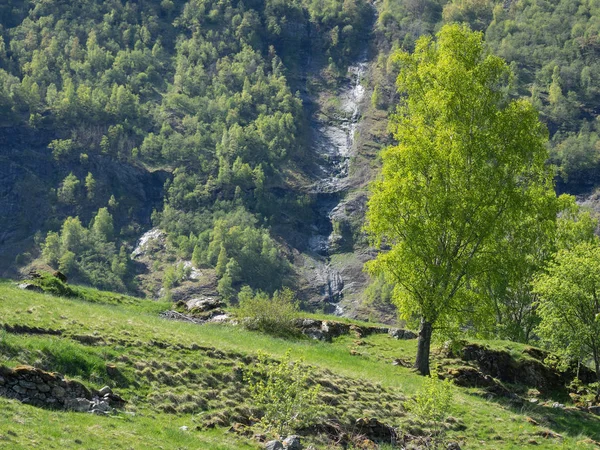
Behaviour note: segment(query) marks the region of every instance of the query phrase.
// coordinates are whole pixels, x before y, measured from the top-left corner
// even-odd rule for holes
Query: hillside
[[[85,297],[72,299],[20,290],[8,281],[0,285],[0,314],[2,318],[0,337],[2,380],[7,380],[6,368],[28,364],[50,372],[57,371],[93,390],[108,386],[126,401],[125,405],[106,415],[41,408],[0,397],[0,445],[4,448],[181,448],[260,448],[261,444],[246,433],[245,424],[260,412],[254,407],[242,377],[255,362],[259,349],[277,360],[290,348],[292,359],[302,359],[315,369],[310,382],[321,384],[324,416],[320,427],[308,428],[301,432],[304,445],[312,443],[319,448],[329,448],[341,435],[332,435],[332,430],[346,434],[356,449],[365,438],[378,440],[376,435],[362,435],[357,420],[361,418],[375,419],[392,428],[419,448],[425,448],[428,431],[404,407],[405,403],[423,384],[425,379],[402,365],[402,361],[414,358],[416,340],[397,340],[386,334],[374,334],[360,338],[350,335],[337,337],[330,343],[303,338],[281,339],[229,325],[199,325],[163,319],[157,315],[169,305],[87,289],[79,292]],[[550,448],[596,448],[600,439],[600,418],[574,407],[564,392],[544,389],[544,369],[539,369],[530,347],[498,341],[488,343],[517,369],[523,360],[529,374],[538,373],[537,386],[520,384],[524,379],[509,382],[490,377],[479,387],[452,387],[454,399],[443,439],[469,449]],[[440,364],[440,374],[450,374],[472,364],[441,352],[435,357]],[[519,394],[503,395],[502,388]],[[566,403],[566,407],[552,407],[557,402]]]
[[[301,283],[294,256],[303,252],[319,266],[326,265],[325,255],[310,243],[333,228],[321,203],[325,173],[346,171],[351,149],[337,151],[325,128],[321,137],[311,134],[321,107],[318,100],[321,92],[343,90],[345,85],[360,87],[361,73],[346,77],[347,67],[368,49],[359,37],[369,34],[375,11],[363,0],[344,2],[239,2],[195,1],[103,2],[92,0],[75,4],[31,1],[5,5],[0,12],[0,96],[4,113],[0,121],[2,157],[0,206],[11,214],[0,222],[2,270],[10,274],[32,262],[49,264],[81,282],[111,290],[161,296],[184,278],[177,269],[183,262],[217,272],[212,292],[229,299],[245,284],[267,292]],[[137,240],[154,225],[168,234],[168,250],[151,262],[149,270],[129,258]],[[340,125],[341,140],[350,139],[358,119],[358,96],[342,107],[339,122],[353,121],[351,126]],[[306,300],[319,299],[327,289],[327,277],[306,296]],[[149,271],[156,274],[147,285],[137,277]],[[62,240],[73,231],[79,237],[66,246]],[[316,149],[318,139],[333,149]],[[264,272],[253,269],[257,260]],[[327,194],[343,195],[328,188]]]
[[[532,100],[550,131],[550,161],[558,166],[557,191],[579,194],[594,207],[600,146],[597,132],[598,102],[596,6],[582,2],[527,2],[365,1],[208,1],[88,1],[76,4],[31,0],[8,3],[0,8],[0,100],[4,113],[0,118],[0,206],[5,213],[0,220],[0,271],[11,277],[35,267],[61,268],[71,279],[101,288],[158,298],[194,295],[187,267],[206,273],[202,293],[234,300],[243,284],[269,293],[286,285],[297,291],[306,308],[365,318],[374,313],[380,320],[393,321],[395,313],[377,286],[363,292],[371,281],[361,268],[374,256],[362,231],[367,182],[378,172],[377,152],[390,141],[386,121],[398,99],[394,82],[398,71],[388,55],[396,48],[412,50],[418,36],[432,34],[444,23],[463,22],[484,33],[490,48],[509,62],[515,75],[511,94]],[[135,245],[160,229],[165,239],[148,258],[135,258]],[[81,238],[64,242],[71,231]],[[92,227],[99,215],[105,226]]]
[[[270,450],[363,449],[445,449],[600,448],[600,75],[599,2],[574,0],[41,0],[4,0],[0,6],[0,278],[0,448],[266,448]]]

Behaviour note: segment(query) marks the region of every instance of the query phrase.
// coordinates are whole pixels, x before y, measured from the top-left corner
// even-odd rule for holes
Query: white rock
[[[99,390],[98,393],[101,397],[103,397],[107,394],[112,394],[112,391],[110,387],[109,386],[105,386]]]

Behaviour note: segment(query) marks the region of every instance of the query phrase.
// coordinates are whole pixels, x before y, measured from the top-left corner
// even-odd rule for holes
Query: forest
[[[152,222],[166,231],[180,255],[198,264],[216,267],[223,296],[230,297],[232,285],[248,284],[271,293],[285,282],[287,266],[268,228],[286,214],[297,218],[310,213],[304,193],[287,187],[285,172],[294,168],[303,157],[302,137],[305,126],[299,93],[293,87],[306,54],[311,54],[336,74],[346,66],[370,22],[369,6],[362,0],[334,1],[170,1],[96,1],[70,2],[58,1],[9,2],[0,8],[0,80],[1,125],[4,130],[40,136],[60,176],[48,187],[49,218],[38,230],[44,261],[88,284],[109,289],[135,291],[125,246],[133,244],[141,226],[133,212],[144,206],[95,170],[113,161],[119,166],[136,166],[169,172],[164,189],[164,203],[152,214]],[[254,270],[258,260],[261,274]],[[29,260],[29,252],[19,259]]]
[[[215,269],[218,294],[233,304],[244,285],[264,296],[294,285],[297,274],[289,256],[294,250],[307,251],[287,238],[294,234],[280,231],[307,232],[315,220],[315,199],[306,188],[311,156],[308,146],[311,126],[306,99],[317,91],[334,92],[365,40],[370,38],[371,72],[362,82],[369,90],[371,108],[393,118],[404,93],[395,84],[402,67],[396,54],[415,50],[419,37],[435,35],[446,23],[461,23],[482,34],[487,50],[506,61],[511,80],[502,88],[506,99],[522,99],[534,106],[548,131],[546,167],[553,167],[557,193],[589,193],[598,181],[600,142],[598,135],[600,88],[598,2],[525,0],[499,3],[482,0],[436,0],[382,1],[374,6],[364,0],[281,0],[99,1],[9,1],[0,6],[0,132],[8,158],[29,160],[12,188],[21,202],[17,214],[30,241],[11,264],[20,268],[37,259],[80,282],[100,288],[124,292],[139,292],[131,250],[142,232],[153,225],[165,231],[178,259],[191,261],[195,267]],[[539,321],[529,283],[558,245],[542,226],[529,226],[538,235],[516,232],[509,245],[497,244],[494,275],[480,282],[476,294],[493,300],[479,331],[527,342]],[[571,197],[560,197],[559,248],[569,248],[573,232],[591,241],[595,225],[593,214],[580,210]],[[138,183],[131,189],[131,180],[141,173],[151,175],[158,195],[150,202]],[[186,276],[183,266],[166,267],[163,283],[167,291]],[[391,299],[394,289],[377,276],[367,295]],[[393,142],[392,133],[382,134],[381,142]],[[40,214],[31,214],[43,198]],[[310,70],[319,71],[318,86]],[[52,169],[42,177],[41,165]]]

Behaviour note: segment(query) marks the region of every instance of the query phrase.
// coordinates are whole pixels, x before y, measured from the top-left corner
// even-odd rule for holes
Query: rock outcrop
[[[84,165],[78,160],[55,159],[48,149],[48,144],[59,137],[52,132],[29,127],[0,127],[0,212],[0,275],[16,277],[15,256],[30,252],[35,245],[34,238],[37,231],[48,231],[48,220],[60,222],[69,216],[78,215],[85,224],[97,213],[98,205],[106,204],[111,193],[119,194],[119,204],[129,205],[114,217],[116,228],[132,223],[149,226],[152,210],[162,207],[164,196],[164,184],[171,174],[163,170],[148,171],[142,165],[114,159],[105,155],[89,153],[89,159]],[[71,205],[57,204],[54,190],[70,172],[83,181],[88,173],[92,173],[97,182],[103,189],[94,202],[82,202],[77,210]]]
[[[187,301],[180,301],[175,304],[179,309],[185,311],[184,313],[174,310],[166,311],[160,314],[160,316],[167,319],[185,321],[200,324],[211,322],[214,323],[224,323],[230,321],[230,315],[223,309],[226,305],[220,299],[212,297],[201,297],[191,299]]]
[[[43,289],[37,285],[32,283],[27,282],[23,282],[23,283],[18,284],[18,288],[24,290],[41,293],[43,293]]]
[[[296,320],[296,325],[301,333],[315,340],[330,341],[334,338],[352,333],[358,337],[364,337],[373,334],[387,334],[397,339],[414,339],[418,336],[413,332],[409,330],[374,326],[362,326],[335,321],[312,319],[305,318]]]
[[[303,445],[302,445],[300,437],[296,435],[290,435],[283,440],[283,445],[284,449],[289,450],[303,450]]]
[[[381,422],[375,418],[360,418],[356,420],[355,427],[355,432],[362,435],[375,442],[383,442],[394,445],[398,439],[398,435],[396,429],[386,424]]]
[[[490,375],[486,375],[475,368],[471,367],[461,367],[459,368],[454,368],[448,369],[447,376],[451,378],[457,386],[466,387],[483,387],[485,388],[497,385],[495,381]]]
[[[410,330],[398,328],[390,328],[388,332],[389,335],[394,338],[400,340],[406,340],[415,339],[419,336],[416,333]]]
[[[565,381],[560,373],[547,366],[538,360],[526,359],[520,361],[513,358],[508,352],[500,350],[495,350],[476,344],[470,344],[462,348],[461,357],[464,361],[471,361],[477,364],[482,373],[489,375],[504,382],[524,384],[535,387],[541,391],[546,393],[564,389]]]
[[[544,363],[548,353],[540,349],[528,348],[522,352],[529,357],[516,358],[507,351],[472,343],[465,343],[459,351],[455,352],[450,351],[448,356],[457,357],[475,366],[472,370],[464,367],[449,374],[459,385],[483,387],[487,385],[492,386],[491,381],[493,377],[503,383],[517,384],[529,386],[536,388],[544,395],[564,391],[571,381],[577,376],[575,370],[560,371],[556,368]],[[596,376],[589,368],[580,368],[579,377],[583,382],[593,382]]]
[[[282,441],[274,440],[269,441],[264,445],[265,450],[303,450],[304,448],[302,444],[299,436],[295,435],[290,435]]]

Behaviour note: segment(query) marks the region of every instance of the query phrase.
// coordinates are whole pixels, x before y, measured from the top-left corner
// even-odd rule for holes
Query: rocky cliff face
[[[55,174],[47,158],[35,149],[40,147],[41,142],[33,136],[23,136],[18,129],[6,128],[0,130],[0,273],[13,265],[15,256],[23,249],[28,248],[26,243],[41,226],[50,213],[50,190],[48,184]],[[20,151],[24,146],[34,148],[26,152]]]
[[[149,226],[152,209],[162,206],[164,185],[170,175],[162,171],[150,172],[142,167],[100,156],[91,157],[86,161],[58,161],[54,159],[48,146],[52,136],[29,133],[22,129],[0,129],[0,219],[0,274],[12,274],[16,268],[15,259],[19,254],[35,252],[34,235],[42,230],[57,229],[67,216],[78,216],[87,225],[99,207],[107,205],[111,193],[115,193],[118,201],[114,217],[117,226],[133,223],[140,230]],[[86,175],[91,172],[96,179],[97,193],[94,200],[79,203],[77,207],[57,202],[56,188],[69,173],[76,175],[80,181],[77,194],[85,199],[86,194],[83,185]]]
[[[366,38],[363,50],[357,60],[348,67],[347,74],[335,89],[323,89],[316,93],[304,93],[303,100],[309,115],[310,132],[309,153],[315,163],[312,172],[312,183],[306,189],[314,200],[314,219],[306,236],[305,246],[296,246],[300,253],[295,253],[294,263],[299,276],[300,294],[312,307],[340,315],[367,319],[368,315],[361,306],[364,299],[364,290],[370,281],[368,275],[363,271],[364,263],[375,256],[373,249],[369,248],[362,230],[367,200],[367,186],[374,173],[372,159],[381,146],[371,133],[381,133],[370,129],[374,121],[386,121],[385,115],[378,117],[371,107],[371,91],[370,86],[371,68],[377,52],[370,47],[370,40]],[[376,315],[379,320],[395,321],[394,309]]]

